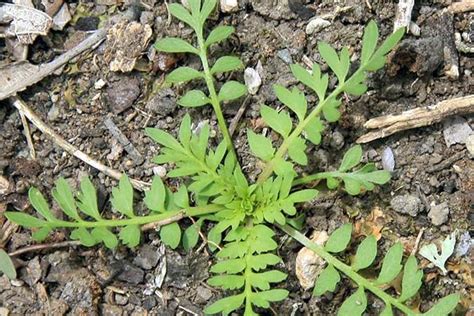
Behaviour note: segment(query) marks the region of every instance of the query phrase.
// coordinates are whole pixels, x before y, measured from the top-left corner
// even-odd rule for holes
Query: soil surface
[[[83,39],[89,31],[97,29],[109,18],[131,9],[141,26],[135,38],[109,38],[94,50],[81,55],[58,72],[19,94],[34,111],[67,140],[92,157],[138,180],[149,181],[153,175],[163,173],[151,160],[160,148],[144,135],[144,127],[157,127],[175,134],[184,113],[190,113],[196,126],[207,120],[214,131],[213,144],[219,137],[216,120],[210,108],[184,109],[176,105],[176,98],[192,86],[203,88],[201,82],[171,89],[163,84],[165,74],[179,65],[198,67],[200,61],[189,55],[167,55],[154,51],[152,45],[156,39],[166,36],[192,37],[190,30],[174,19],[169,20],[165,2],[152,0],[131,3],[102,0],[68,4],[73,20],[61,31],[51,31],[30,45],[28,60],[36,64],[50,61]],[[392,180],[388,184],[354,198],[341,191],[323,193],[313,202],[303,206],[306,218],[303,230],[309,236],[313,230],[331,232],[345,222],[355,222],[357,235],[361,236],[365,229],[381,228],[380,254],[397,240],[402,240],[407,254],[413,248],[420,229],[425,229],[420,245],[441,241],[455,230],[458,241],[455,252],[447,264],[447,275],[420,257],[426,280],[415,303],[424,312],[441,297],[456,292],[463,294],[458,314],[465,314],[471,304],[473,282],[470,269],[473,256],[471,244],[474,198],[474,160],[463,142],[450,143],[450,134],[459,131],[458,123],[472,133],[474,119],[471,115],[404,132],[364,145],[364,161],[376,161],[379,167],[390,165],[391,154],[395,162]],[[76,246],[28,253],[15,257],[19,279],[10,281],[4,276],[0,277],[0,314],[95,315],[201,315],[204,307],[223,295],[206,283],[214,256],[204,245],[188,253],[181,249],[171,250],[160,243],[157,232],[146,232],[141,246],[131,250],[121,246],[112,252],[101,246],[90,248]],[[348,1],[344,5],[318,1],[292,0],[241,0],[235,11],[229,13],[215,12],[207,28],[217,25],[233,25],[237,32],[227,41],[210,49],[213,60],[225,54],[239,55],[246,66],[259,69],[262,82],[258,92],[245,100],[247,107],[234,133],[236,148],[249,178],[256,179],[262,165],[250,155],[246,141],[246,129],[262,130],[259,114],[260,104],[281,107],[271,87],[277,83],[288,87],[296,84],[288,63],[302,63],[306,59],[322,63],[316,47],[318,41],[326,41],[338,49],[348,46],[355,57],[359,55],[363,28],[371,20],[377,21],[382,39],[392,32],[397,6],[388,0]],[[321,145],[308,147],[309,164],[303,171],[336,169],[344,152],[365,132],[363,125],[369,118],[432,105],[440,101],[474,93],[474,54],[456,50],[454,32],[465,33],[463,40],[466,45],[474,45],[474,13],[450,13],[444,10],[451,1],[429,0],[416,3],[411,20],[420,27],[420,35],[407,35],[384,69],[369,77],[369,92],[358,98],[344,98],[341,120],[335,124],[327,124]],[[34,244],[29,230],[20,228],[7,231],[7,223],[1,212],[14,209],[32,213],[26,191],[33,185],[49,197],[55,180],[62,175],[76,188],[82,176],[90,176],[98,189],[102,211],[110,212],[109,193],[117,182],[68,154],[31,124],[31,133],[37,157],[31,160],[20,116],[7,99],[0,102],[0,175],[9,182],[0,198],[0,226],[5,225],[1,245],[9,252]],[[279,315],[335,315],[338,307],[354,287],[345,279],[333,294],[317,298],[301,288],[295,275],[295,257],[302,246],[279,233],[281,266],[290,275],[284,285],[290,292],[289,298],[265,313]],[[132,70],[127,72],[111,71],[111,64],[119,50],[136,49],[140,44],[145,46]],[[127,151],[105,125],[111,120],[127,138],[136,151]],[[224,115],[231,123],[243,100],[224,105]],[[3,64],[15,62],[4,41],[0,38],[0,58]],[[384,305],[372,296],[367,315],[377,315]],[[68,241],[66,230],[59,230],[49,236],[46,242]],[[313,17],[324,18],[328,23],[322,28],[306,29]],[[220,82],[231,79],[243,81],[243,73],[237,72],[219,78]],[[453,65],[458,67],[459,76],[453,78],[449,70]],[[147,27],[152,30],[150,42],[142,41],[147,34]]]

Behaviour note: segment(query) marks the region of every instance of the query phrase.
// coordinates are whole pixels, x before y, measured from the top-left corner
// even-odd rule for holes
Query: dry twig
[[[455,2],[451,4],[448,8],[449,11],[453,13],[460,13],[464,12],[473,11],[474,9],[474,0],[466,0],[459,2]]]
[[[362,136],[357,139],[356,143],[366,143],[378,139],[386,137],[398,132],[406,130],[430,125],[439,122],[448,116],[457,115],[461,115],[474,112],[474,95],[468,95],[470,96],[461,97],[442,101],[431,107],[425,107],[412,109],[404,112],[398,115],[390,115],[378,117],[365,122],[364,127],[377,130],[371,131]]]
[[[122,173],[116,170],[106,166],[100,162],[92,158],[68,142],[45,123],[25,102],[18,97],[12,97],[11,100],[12,104],[17,108],[19,112],[24,114],[40,131],[52,138],[55,143],[70,154],[80,159],[86,163],[107,175],[118,180],[122,177]],[[142,191],[150,185],[145,182],[133,179],[131,179],[132,185],[138,190]]]
[[[9,253],[9,257],[18,256],[22,254],[34,251],[38,251],[46,249],[51,249],[68,247],[80,245],[80,241],[66,241],[62,242],[53,243],[45,244],[41,244],[28,246],[14,251]]]

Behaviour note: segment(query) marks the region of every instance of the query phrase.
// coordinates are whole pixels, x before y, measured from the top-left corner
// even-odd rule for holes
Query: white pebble
[[[319,17],[317,17],[310,20],[306,27],[306,34],[310,35],[316,32],[319,32],[325,28],[331,25],[331,22],[328,21]]]
[[[154,174],[160,177],[160,178],[164,178],[166,176],[167,172],[166,168],[162,166],[156,166],[152,168]]]
[[[102,79],[100,79],[94,83],[95,90],[96,89],[98,90],[101,89],[105,86],[106,82]]]
[[[221,0],[220,3],[220,7],[222,12],[231,12],[237,9],[238,7],[238,1],[236,0]]]
[[[244,74],[244,80],[247,87],[249,93],[253,95],[254,95],[258,92],[260,85],[261,87],[262,82],[261,78],[259,74],[255,69],[251,68],[246,68]]]
[[[467,136],[466,143],[466,147],[470,154],[474,157],[474,134],[473,134],[468,137]]]
[[[391,172],[393,172],[395,167],[395,161],[393,152],[391,148],[390,147],[386,147],[382,154],[382,165],[384,170]]]

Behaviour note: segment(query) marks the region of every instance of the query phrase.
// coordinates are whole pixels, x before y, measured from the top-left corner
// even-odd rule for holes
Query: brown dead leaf
[[[385,215],[380,207],[376,206],[372,210],[369,216],[362,218],[354,224],[354,233],[356,237],[374,235],[378,241],[382,236],[381,232],[383,228],[387,221]]]

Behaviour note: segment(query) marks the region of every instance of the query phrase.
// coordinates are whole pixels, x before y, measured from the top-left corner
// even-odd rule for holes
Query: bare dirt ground
[[[103,1],[70,2],[69,6],[73,19],[62,31],[52,31],[31,44],[28,60],[35,64],[50,61],[86,36],[87,32],[99,28],[105,20],[132,7],[136,20],[153,30],[151,39],[132,71],[126,73],[110,71],[110,38],[92,51],[81,55],[58,72],[19,94],[51,127],[79,149],[107,165],[143,181],[149,181],[157,169],[152,160],[159,147],[144,135],[144,127],[157,127],[175,133],[183,115],[189,111],[195,124],[207,119],[217,133],[217,124],[210,108],[187,110],[177,106],[176,99],[183,91],[164,87],[164,75],[178,65],[196,66],[199,62],[192,57],[163,55],[154,51],[151,44],[163,36],[191,37],[190,30],[174,20],[170,22],[164,2],[151,0],[130,4]],[[425,228],[421,243],[440,241],[453,231],[457,231],[458,245],[447,266],[449,273],[444,276],[426,260],[422,261],[426,280],[420,294],[419,309],[424,310],[441,297],[457,291],[463,295],[459,313],[464,314],[472,303],[471,244],[474,198],[474,161],[463,143],[449,144],[447,132],[455,124],[449,119],[433,125],[403,132],[364,145],[365,159],[382,164],[382,153],[389,147],[393,152],[395,166],[391,183],[356,198],[341,192],[323,194],[313,203],[303,208],[307,215],[304,231],[322,230],[331,231],[346,221],[354,222],[359,232],[379,226],[383,235],[382,250],[398,239],[408,248],[412,247],[421,228]],[[147,232],[141,247],[131,250],[121,247],[113,251],[98,246],[93,248],[73,247],[26,253],[15,258],[19,274],[18,279],[10,282],[5,276],[0,277],[0,315],[8,311],[13,315],[38,314],[57,315],[201,315],[204,307],[222,294],[207,285],[208,269],[214,257],[205,246],[188,253],[181,249],[174,251],[162,246],[156,232]],[[247,127],[257,129],[260,104],[279,106],[271,86],[276,83],[286,86],[297,83],[290,73],[289,63],[302,63],[303,56],[319,63],[321,59],[315,48],[318,41],[326,41],[338,49],[348,46],[352,52],[359,52],[363,29],[369,20],[376,20],[383,39],[392,32],[397,4],[389,1],[348,1],[342,5],[327,1],[241,0],[235,12],[214,14],[209,25],[233,25],[237,30],[229,41],[212,49],[213,59],[228,53],[240,56],[247,67],[261,66],[263,83],[257,94],[247,98],[247,107],[234,135],[237,150],[250,177],[258,176],[259,164],[249,155],[245,132]],[[434,104],[452,98],[472,94],[474,90],[474,54],[456,49],[455,32],[465,33],[464,44],[474,46],[474,14],[469,12],[453,14],[444,10],[451,1],[428,0],[415,3],[412,20],[421,28],[419,36],[408,34],[385,68],[369,78],[369,92],[358,98],[344,99],[342,120],[327,127],[321,145],[309,148],[310,163],[307,169],[328,170],[336,168],[344,152],[366,131],[362,125],[370,118]],[[76,185],[84,175],[89,175],[98,189],[103,210],[109,210],[108,196],[115,181],[66,153],[32,125],[31,133],[37,158],[31,160],[19,114],[7,99],[0,102],[0,173],[9,183],[8,189],[0,196],[0,226],[7,223],[1,215],[7,208],[31,212],[27,197],[27,189],[33,185],[48,195],[57,177],[65,177]],[[294,270],[296,253],[301,247],[295,242],[282,237],[279,251],[289,275],[286,287],[292,294],[283,303],[272,306],[274,315],[333,315],[351,289],[350,281],[344,280],[333,295],[316,298],[299,286]],[[3,241],[2,246],[10,252],[32,244],[31,231],[17,228]],[[111,119],[139,153],[139,158],[125,151],[103,123]],[[322,17],[330,23],[324,29],[307,30],[308,22],[315,16]],[[14,60],[4,41],[0,38],[0,60],[6,64]],[[224,114],[231,122],[243,100],[225,105]],[[67,241],[68,231],[59,230],[49,237],[48,242]],[[458,124],[474,128],[474,116],[467,115],[456,118]],[[460,76],[452,79],[446,72],[455,60]],[[382,303],[371,297],[373,304],[367,311],[374,316]],[[223,79],[233,78],[243,82],[243,73],[234,73]],[[137,44],[130,40],[130,47]]]

